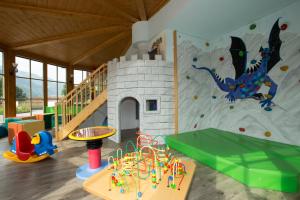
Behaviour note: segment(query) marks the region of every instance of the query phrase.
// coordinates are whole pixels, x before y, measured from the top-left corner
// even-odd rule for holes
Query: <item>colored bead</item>
[[[202,114],[201,113],[200,118],[203,118],[204,116],[204,114]]]
[[[234,109],[234,106],[231,105],[229,108],[232,109]]]
[[[211,45],[209,44],[211,43],[207,42],[204,44],[208,47]]]
[[[212,96],[213,100],[214,99],[218,98],[216,96]]]
[[[224,61],[224,57],[222,55],[220,58],[219,56],[219,61],[222,61],[220,62]]]
[[[197,58],[195,56],[193,59],[193,62],[197,62]]]
[[[216,69],[215,70],[214,68],[210,70],[214,73],[216,72]]]
[[[142,192],[138,192],[138,196],[139,198],[142,197]]]
[[[187,74],[186,79],[190,79],[190,75],[189,77]]]
[[[197,128],[197,122],[194,126],[194,128]]]
[[[249,62],[252,64],[256,64],[257,61],[254,59]]]
[[[199,99],[198,98],[198,96],[196,95],[192,98],[195,100]]]

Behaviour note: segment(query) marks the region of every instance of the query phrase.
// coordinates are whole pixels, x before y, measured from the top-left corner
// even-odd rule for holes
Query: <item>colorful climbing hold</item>
[[[222,61],[220,62],[224,61],[224,57],[222,55],[220,58],[219,56],[219,61]]]
[[[216,72],[216,69],[215,70],[214,68],[210,70],[214,73]]]
[[[280,27],[281,30],[283,31],[287,29],[288,28],[288,24],[287,23],[283,23]]]
[[[197,128],[197,122],[194,126],[194,128]]]
[[[265,107],[264,110],[267,111],[272,111],[272,108],[270,107]]]
[[[269,137],[273,134],[269,131],[267,131],[263,134],[267,137]]]
[[[192,97],[194,98],[192,99],[197,100],[198,98],[198,96],[196,95]]]
[[[212,96],[213,100],[214,99],[218,98],[216,96]]]
[[[190,79],[190,75],[189,77],[187,74],[186,79]]]
[[[249,62],[252,64],[256,64],[257,61],[254,59]]]
[[[211,43],[207,42],[204,44],[208,47],[211,45],[209,44]]]
[[[232,105],[228,108],[233,109],[234,109],[234,106]]]
[[[240,57],[244,56],[244,51],[239,51],[239,55]]]
[[[284,66],[282,66],[281,65],[280,70],[285,72],[286,71],[287,71],[289,67],[286,65]]]
[[[249,27],[250,30],[254,30],[256,28],[256,24],[251,24]]]
[[[203,118],[204,116],[204,114],[202,114],[201,113],[200,118]]]
[[[193,58],[193,62],[197,62],[198,59],[195,57]]]
[[[241,132],[245,132],[247,130],[244,128],[240,127],[239,130]]]

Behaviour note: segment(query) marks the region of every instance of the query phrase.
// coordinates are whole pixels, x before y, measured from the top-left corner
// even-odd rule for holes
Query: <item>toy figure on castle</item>
[[[220,89],[223,91],[229,93],[225,96],[230,102],[234,102],[237,99],[253,98],[260,101],[261,107],[269,108],[273,104],[272,100],[276,94],[277,89],[277,85],[270,77],[268,73],[280,60],[280,49],[282,41],[280,39],[280,35],[279,18],[274,24],[270,33],[268,42],[269,46],[268,48],[260,48],[261,60],[256,63],[254,59],[252,63],[251,61],[252,66],[247,67],[247,52],[246,47],[242,39],[238,37],[231,37],[232,42],[231,44],[230,51],[232,58],[232,62],[236,72],[235,79],[229,78],[222,79],[221,77],[212,70],[206,67],[196,67],[196,65],[192,65],[195,69],[208,71],[211,75]],[[270,88],[268,94],[264,95],[261,93],[257,93],[263,84]]]

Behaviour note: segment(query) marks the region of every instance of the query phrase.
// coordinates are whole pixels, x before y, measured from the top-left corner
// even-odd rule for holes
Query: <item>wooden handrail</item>
[[[107,64],[103,64],[93,72],[83,81],[76,87],[72,90],[64,97],[58,101],[55,105],[55,125],[56,137],[58,137],[58,132],[62,129],[79,113],[91,102],[105,90],[107,86],[107,80],[106,82],[107,74]],[[59,125],[59,116],[61,113],[61,128]]]

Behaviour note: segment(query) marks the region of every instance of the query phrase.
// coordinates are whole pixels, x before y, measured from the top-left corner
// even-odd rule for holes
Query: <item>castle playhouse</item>
[[[134,124],[132,128],[136,126],[141,132],[153,135],[166,135],[174,133],[174,105],[173,90],[174,86],[173,75],[173,66],[162,59],[162,55],[156,55],[154,60],[150,60],[148,54],[143,54],[142,59],[138,59],[138,55],[132,55],[128,61],[125,56],[121,57],[119,62],[116,58],[108,63],[107,87],[108,97],[107,101],[108,119],[108,125],[117,128],[117,134],[110,138],[117,142],[121,141],[121,130],[124,123],[129,123]]]

